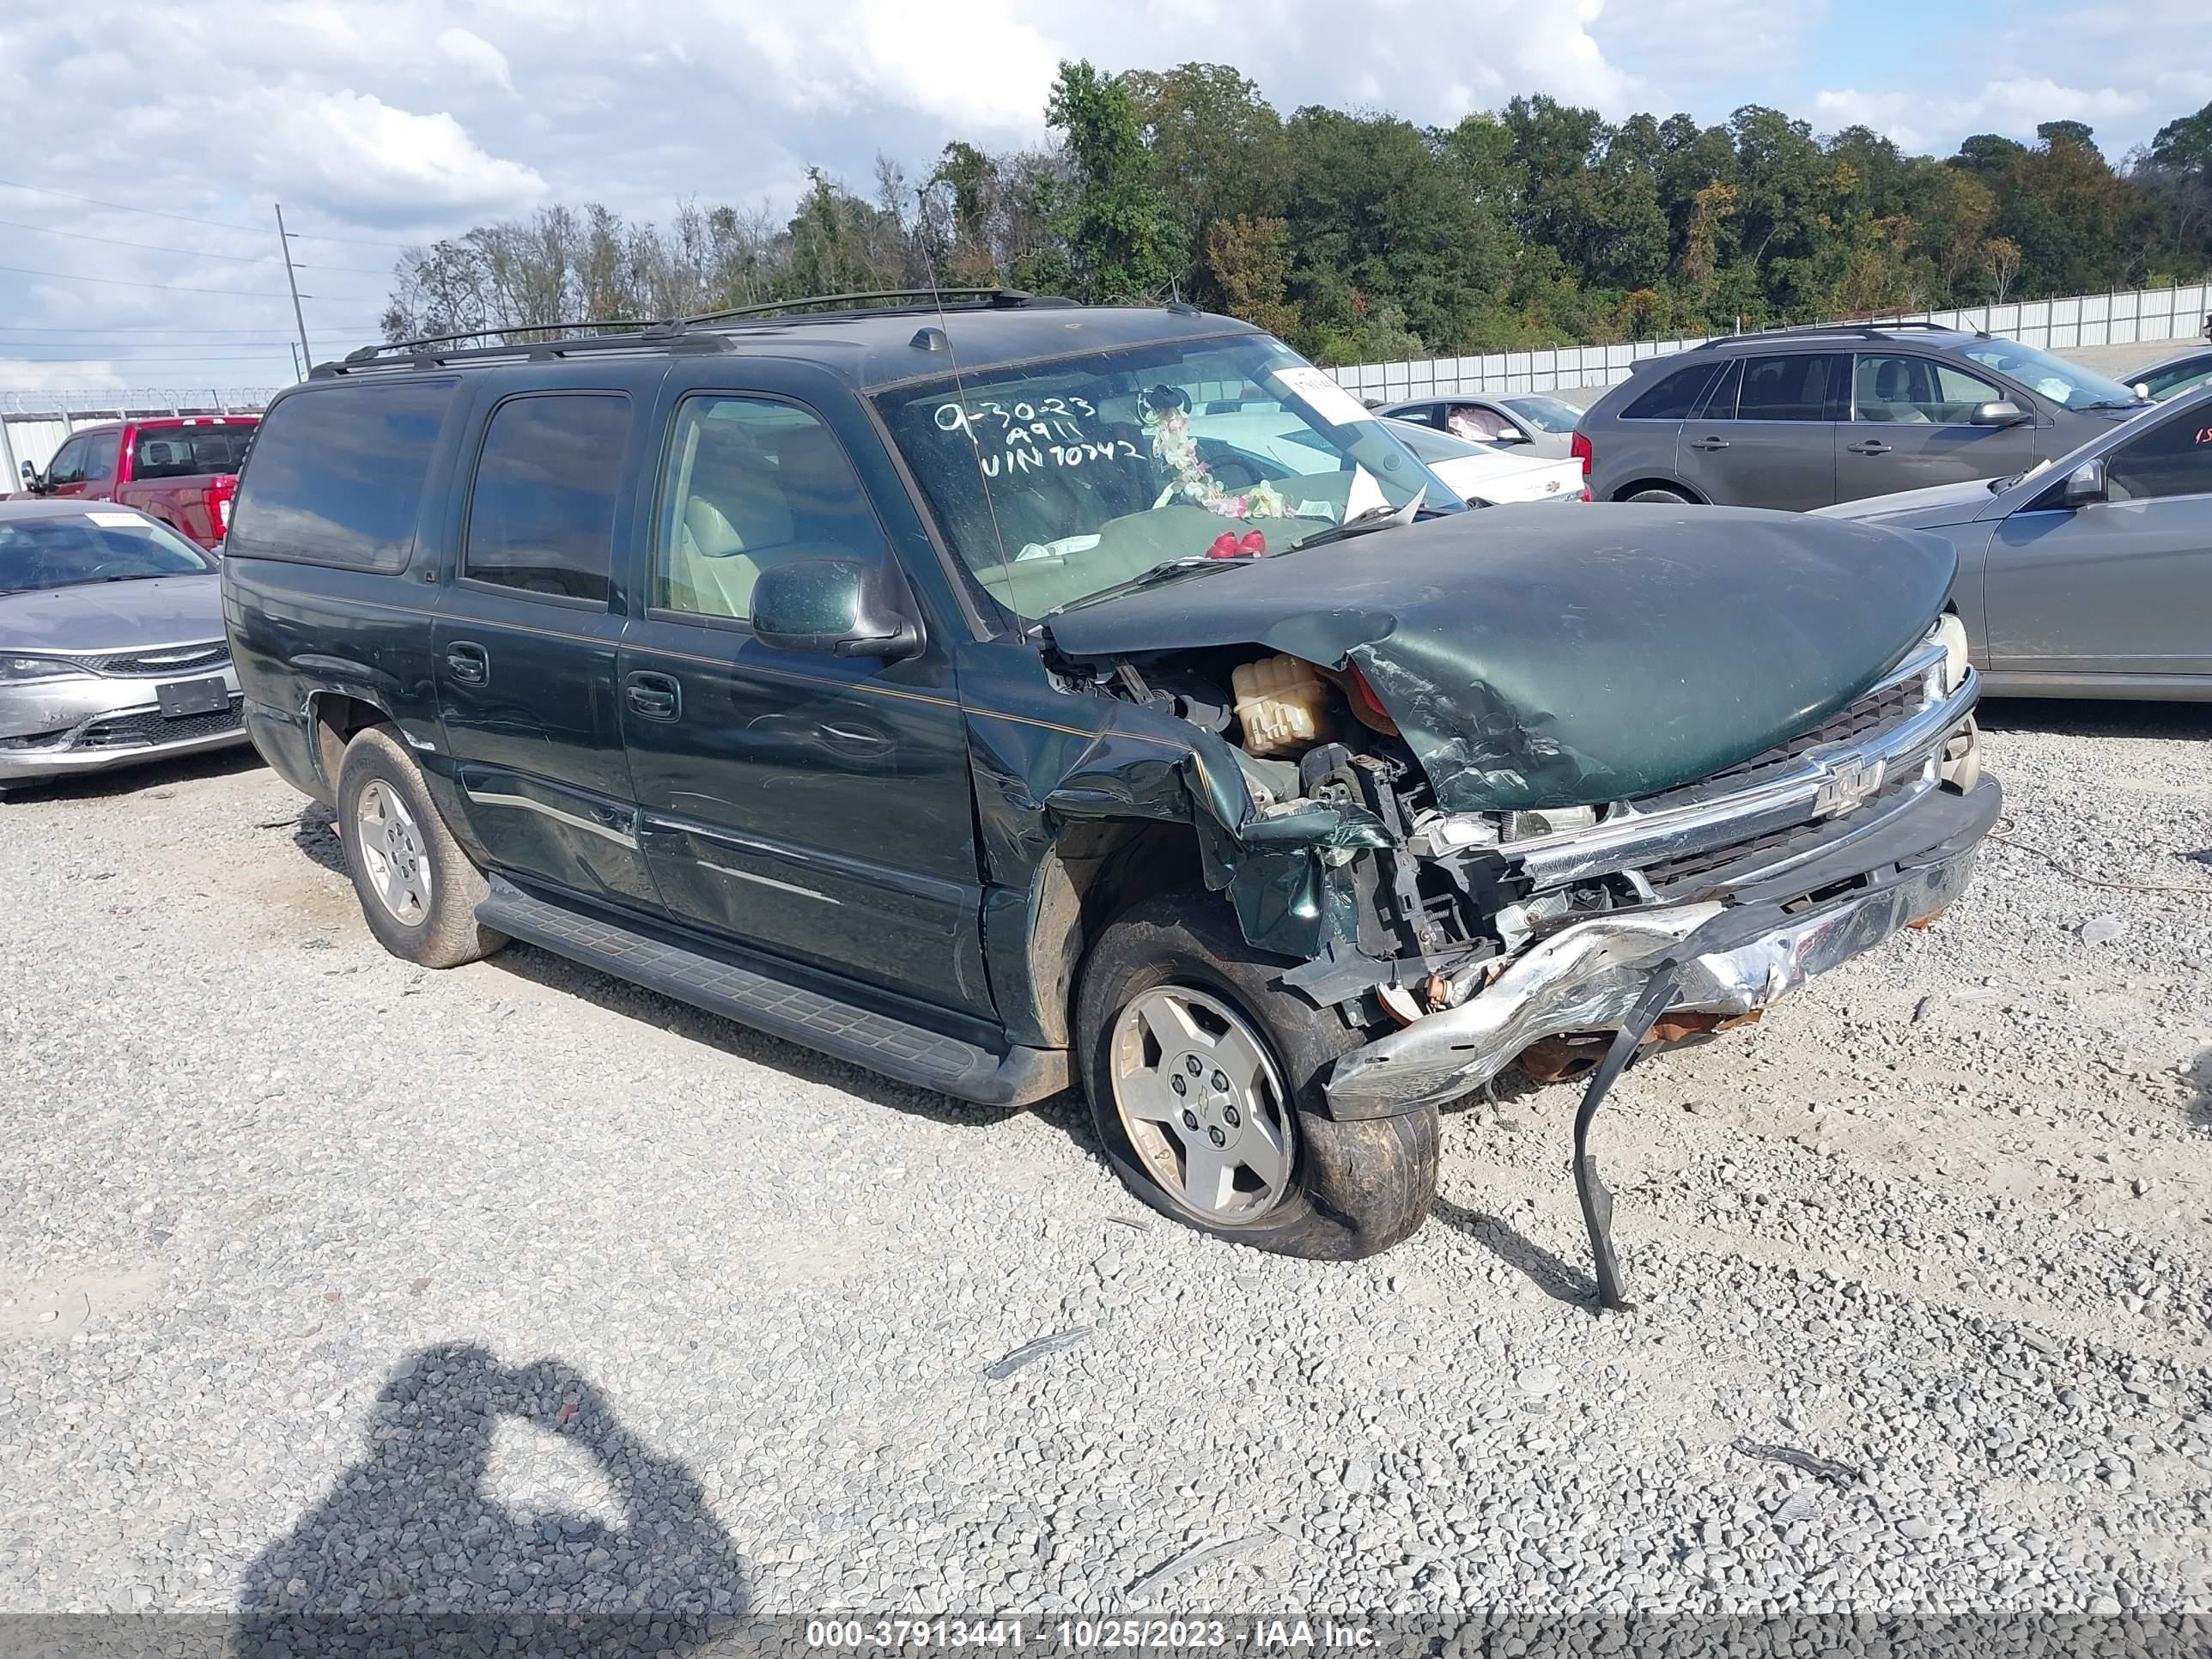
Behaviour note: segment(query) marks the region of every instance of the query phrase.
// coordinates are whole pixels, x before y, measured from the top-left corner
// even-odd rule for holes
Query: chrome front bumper
[[[1331,1113],[1344,1119],[1376,1118],[1449,1102],[1485,1084],[1539,1039],[1619,1027],[1663,959],[1678,957],[1677,993],[1668,1010],[1735,1017],[1765,1009],[1814,976],[1850,959],[1911,924],[1935,915],[1963,893],[1971,875],[1973,855],[1999,799],[1995,782],[1984,780],[1974,799],[1989,791],[1978,828],[1906,860],[1872,885],[1838,899],[1788,915],[1776,903],[1731,904],[1711,901],[1610,914],[1571,926],[1527,950],[1482,992],[1457,1007],[1431,1014],[1339,1060],[1326,1089]]]

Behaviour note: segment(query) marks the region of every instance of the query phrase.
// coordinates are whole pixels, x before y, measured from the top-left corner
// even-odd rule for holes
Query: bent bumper
[[[1326,1089],[1331,1115],[1340,1119],[1376,1118],[1447,1103],[1483,1085],[1540,1039],[1618,1027],[1661,963],[1671,957],[1678,963],[1677,993],[1668,1012],[1738,1017],[1766,1008],[1811,978],[1862,953],[1905,927],[1938,914],[1964,891],[1971,875],[1974,852],[1996,815],[2001,795],[1995,781],[1984,780],[1963,802],[1945,837],[1869,873],[1866,884],[1841,897],[1790,911],[1794,896],[1762,896],[1747,902],[1700,902],[1598,917],[1564,929],[1518,957],[1486,989],[1458,1007],[1431,1014],[1339,1060]]]

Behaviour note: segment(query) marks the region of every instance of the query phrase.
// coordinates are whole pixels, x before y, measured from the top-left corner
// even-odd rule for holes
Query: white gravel
[[[2021,848],[1993,849],[1954,915],[1822,981],[1751,1030],[1646,1063],[1625,1078],[1598,1131],[1638,1313],[1594,1318],[1565,1153],[1572,1086],[1513,1089],[1453,1115],[1436,1218],[1391,1255],[1350,1267],[1271,1260],[1159,1224],[1113,1184],[1069,1100],[1015,1115],[974,1109],[871,1078],[526,950],[442,975],[386,957],[361,924],[324,815],[241,757],[164,768],[0,803],[0,1611],[504,1611],[1360,1610],[1448,1632],[1477,1613],[2166,1611],[2212,1607],[2212,899],[2087,887]],[[2021,705],[1991,711],[1988,750],[2019,838],[2107,878],[2211,886],[2212,769],[2212,710]],[[985,1376],[1024,1343],[1086,1328],[1068,1342]]]

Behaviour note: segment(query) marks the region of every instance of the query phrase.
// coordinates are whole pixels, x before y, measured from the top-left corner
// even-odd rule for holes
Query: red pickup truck
[[[258,422],[257,415],[157,417],[85,427],[72,434],[57,451],[43,475],[27,461],[21,471],[30,496],[112,501],[166,523],[203,547],[218,548],[224,540],[238,473]]]

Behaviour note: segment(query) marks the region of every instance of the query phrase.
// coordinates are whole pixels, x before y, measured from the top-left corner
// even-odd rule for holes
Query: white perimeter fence
[[[1977,330],[2053,350],[2199,339],[2212,300],[2212,285],[2197,285],[2082,295],[2032,301],[1895,314],[1880,321],[1925,320],[1944,326]],[[1703,343],[1707,336],[1343,367],[1328,371],[1343,386],[1360,396],[1391,402],[1452,392],[1543,392],[1608,385],[1627,377],[1632,362],[1665,356]]]
[[[109,421],[177,415],[204,415],[258,412],[275,394],[275,388],[222,389],[179,387],[40,392],[0,391],[0,464],[5,465],[0,494],[20,488],[20,465],[27,460],[42,470],[70,433],[80,427]]]

